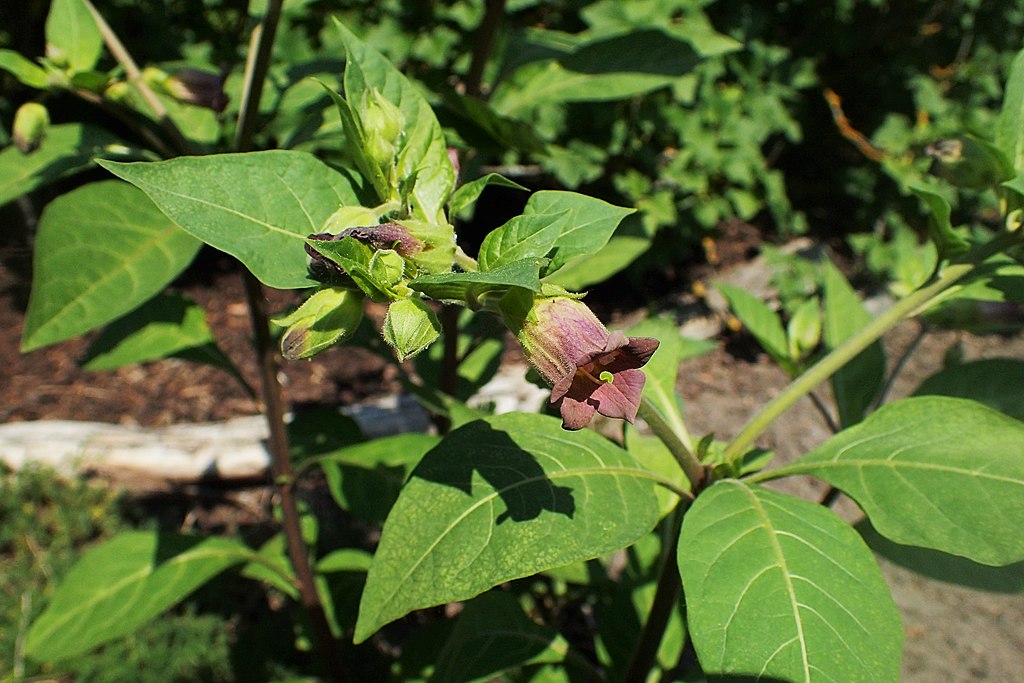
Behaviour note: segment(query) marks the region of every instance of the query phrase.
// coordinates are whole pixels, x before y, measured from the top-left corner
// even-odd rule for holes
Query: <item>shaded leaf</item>
[[[71,569],[54,594],[47,608],[31,625],[25,637],[25,654],[36,661],[47,662],[57,661],[89,650],[102,643],[129,634],[187,596],[193,591],[227,568],[252,558],[255,554],[241,543],[218,537],[200,538],[132,531],[124,533],[88,551]]]
[[[651,530],[657,520],[654,474],[639,468],[623,450],[592,432],[564,432],[558,420],[547,416],[513,413],[473,422],[452,432],[423,458],[402,491],[385,524],[361,603],[355,638],[360,643],[381,626],[416,609],[472,597],[499,583],[605,554],[628,545]]]
[[[911,189],[927,210],[929,219],[929,231],[932,239],[939,251],[940,258],[956,257],[965,253],[969,250],[970,244],[967,239],[953,228],[951,221],[951,206],[944,196],[934,189],[919,183],[911,185]]]
[[[132,310],[161,290],[191,262],[202,244],[168,220],[138,189],[119,181],[105,181],[84,186],[57,198],[46,207],[40,220],[34,255],[34,280],[22,340],[22,350],[27,351],[76,336],[113,320]]]
[[[12,145],[0,151],[0,205],[63,177],[82,170],[90,166],[97,155],[105,153],[107,147],[119,142],[114,135],[100,128],[78,123],[51,125],[38,148],[30,154],[25,155]]]
[[[881,342],[877,341],[870,345],[832,376],[831,383],[839,414],[841,426],[848,427],[862,420],[872,402],[878,394],[884,380],[886,360]],[[824,323],[823,338],[827,349],[833,350],[868,324],[872,318],[844,276],[833,264],[825,262],[823,307]]]
[[[277,150],[271,151],[178,158],[155,163],[132,163],[100,162],[110,172],[142,189],[167,216],[185,230],[208,244],[237,257],[263,283],[274,288],[289,289],[313,286],[315,282],[308,278],[304,245],[307,236],[319,232],[324,222],[340,205],[359,205],[356,187],[351,180],[307,153]]]
[[[25,86],[43,90],[48,84],[47,72],[34,62],[26,58],[19,53],[8,49],[0,49],[0,69],[7,71]]]
[[[913,393],[915,396],[938,395],[971,399],[1019,420],[1024,420],[1024,361],[1007,358],[992,358],[952,365],[925,379]]]
[[[903,635],[899,614],[872,555],[857,533],[828,508],[739,481],[725,479],[706,490],[686,513],[679,541],[678,560],[685,596],[690,634],[703,671],[710,676],[756,677],[760,680],[874,682],[899,680]]]
[[[1002,107],[997,121],[995,141],[996,145],[1007,157],[1018,174],[1024,173],[1024,49],[1016,55],[1011,65],[1008,78],[1005,88]]]
[[[1002,565],[1024,560],[1024,536],[1019,532],[1024,523],[1024,424],[973,401],[927,395],[886,404],[861,424],[840,433],[793,464],[763,474],[765,478],[809,473],[842,490],[859,504],[879,532],[896,543],[931,548],[958,555],[989,565]]]
[[[779,315],[765,303],[750,293],[736,286],[721,283],[714,285],[727,300],[732,311],[770,356],[777,362],[787,368],[791,368],[788,353],[788,344],[786,334]]]
[[[494,680],[495,675],[511,668],[528,664],[562,662],[568,650],[568,643],[556,630],[534,623],[523,611],[517,600],[510,594],[497,590],[486,593],[469,602],[459,616],[449,638],[437,656],[436,669],[430,680],[447,683],[463,683]]]

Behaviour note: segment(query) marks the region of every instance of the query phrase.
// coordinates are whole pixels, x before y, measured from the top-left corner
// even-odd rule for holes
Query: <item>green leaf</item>
[[[967,239],[953,228],[951,221],[951,206],[944,196],[934,189],[920,183],[915,183],[909,187],[927,210],[929,219],[929,231],[932,239],[939,251],[940,258],[956,257],[965,253],[969,250],[970,244]]]
[[[47,45],[47,56],[59,65],[65,65],[73,71],[89,71],[96,65],[103,50],[103,39],[95,20],[82,0],[53,0],[45,24],[45,33]]]
[[[547,273],[553,273],[577,257],[585,260],[605,246],[623,219],[633,213],[635,209],[616,206],[599,199],[572,192],[562,191],[540,191],[531,195],[523,212],[524,216],[568,213],[561,223],[561,231],[555,242],[556,249]]]
[[[568,643],[556,630],[534,623],[523,611],[517,600],[510,594],[498,590],[485,593],[468,603],[458,618],[450,636],[438,654],[436,667],[432,680],[450,683],[463,683],[494,680],[496,675],[508,669],[529,664],[562,662],[568,650]]]
[[[484,239],[479,250],[478,261],[482,271],[490,271],[517,261],[541,258],[547,255],[554,247],[567,216],[567,211],[553,214],[525,214],[514,217],[500,227],[490,232]]]
[[[788,354],[788,346],[786,334],[779,315],[765,303],[750,293],[736,286],[720,283],[715,285],[725,298],[736,316],[757,340],[764,350],[777,362],[789,370],[792,366]]]
[[[540,269],[547,263],[546,259],[527,258],[508,263],[495,269],[484,272],[448,273],[422,276],[410,281],[409,286],[431,298],[444,301],[459,301],[472,303],[489,293],[504,291],[511,287],[518,287],[539,293],[541,289],[539,275]]]
[[[9,49],[0,49],[0,69],[7,71],[23,84],[36,89],[45,89],[48,85],[47,72],[34,62],[26,58],[19,53]]]
[[[861,421],[880,390],[884,380],[886,360],[883,348],[880,341],[869,346],[832,376],[831,381],[834,396],[837,404],[841,426],[847,427]],[[840,271],[832,263],[826,263],[824,273],[824,288],[823,305],[824,325],[823,336],[826,347],[830,350],[834,349],[869,323],[872,318]]]
[[[619,100],[650,92],[666,86],[693,69],[702,60],[688,42],[653,27],[610,37],[602,36],[580,46],[575,51],[560,58],[529,63],[521,67],[497,88],[490,99],[497,113],[521,115],[541,104],[566,102]]]
[[[131,531],[124,533],[90,550],[75,564],[61,583],[44,612],[31,624],[25,639],[25,654],[36,661],[53,662],[85,652],[102,643],[129,634],[187,596],[193,591],[229,567],[251,559],[255,554],[241,543],[218,537],[202,538]]]
[[[490,173],[486,175],[461,185],[452,195],[449,206],[449,213],[453,216],[458,215],[462,210],[475,202],[486,187],[492,185],[517,189],[527,191],[525,187],[497,173]]]
[[[348,277],[372,300],[378,302],[389,301],[399,297],[394,282],[382,280],[373,268],[375,251],[368,245],[353,237],[346,237],[340,240],[309,240],[308,244],[321,254],[340,266]]]
[[[615,235],[598,251],[591,256],[577,257],[556,272],[545,277],[546,282],[559,285],[571,291],[581,291],[592,285],[602,282],[623,270],[651,247],[651,239],[645,236],[627,235]]]
[[[649,318],[629,328],[625,333],[631,337],[653,337],[660,341],[659,348],[644,367],[644,371],[647,378],[644,388],[644,397],[650,400],[684,443],[688,443],[689,439],[683,416],[683,407],[676,387],[679,366],[684,360],[704,354],[714,349],[716,344],[709,341],[684,338],[680,335],[678,327],[666,318]]]
[[[116,180],[86,185],[56,199],[47,206],[41,218],[34,253],[34,281],[22,339],[22,350],[28,351],[76,336],[113,320],[132,310],[161,290],[191,262],[201,244],[165,217],[139,190]]]
[[[344,87],[346,98],[352,108],[356,108],[371,88],[375,89],[386,99],[397,106],[403,115],[406,127],[401,148],[398,153],[398,172],[400,186],[412,182],[411,201],[414,214],[432,224],[445,223],[444,208],[455,186],[455,171],[449,158],[442,130],[429,104],[415,87],[379,52],[360,40],[344,26],[338,23],[337,28],[341,32],[346,52]]]
[[[896,543],[925,547],[962,556],[987,565],[1004,565],[1024,559],[1024,468],[1024,423],[969,400],[929,396],[905,399],[884,406],[859,425],[841,432],[791,465],[764,473],[764,478],[805,474],[813,475],[842,490],[859,504],[879,532]]]
[[[339,507],[352,513],[361,519],[379,523],[383,521],[397,498],[408,473],[440,439],[432,435],[410,433],[375,439],[367,442],[344,447],[318,457],[314,461],[323,471],[331,495]]]
[[[307,153],[278,150],[250,153],[187,157],[152,163],[130,163],[100,162],[105,169],[142,189],[164,213],[182,228],[208,244],[237,257],[263,284],[280,289],[304,288],[315,284],[308,278],[304,245],[307,236],[318,232],[326,219],[341,205],[359,205],[357,189],[351,180]]]
[[[1007,358],[992,358],[952,365],[929,377],[912,393],[916,396],[937,395],[971,399],[1019,420],[1024,420],[1024,361]]]
[[[95,156],[104,153],[106,148],[119,142],[117,138],[106,130],[83,124],[60,124],[50,126],[39,147],[32,154],[25,155],[12,145],[0,151],[0,206],[24,194],[91,166]]]
[[[869,520],[864,519],[854,527],[873,551],[890,562],[932,579],[988,592],[1024,595],[1024,561],[998,567],[983,565],[964,558],[934,550],[894,543],[881,535],[872,527]]]
[[[828,508],[736,480],[723,480],[701,494],[686,514],[679,541],[678,562],[684,589],[690,635],[705,674],[792,681],[831,681],[858,682],[895,681],[899,679],[903,634],[899,614],[871,553],[856,532]]]
[[[995,142],[997,146],[1007,157],[1018,174],[1024,173],[1024,49],[1013,60],[1004,92],[1003,104],[997,121]]]
[[[547,416],[512,413],[470,423],[452,432],[420,462],[387,519],[361,601],[354,641],[362,642],[381,626],[416,609],[472,597],[500,583],[598,556],[626,546],[650,531],[657,520],[654,474],[639,468],[624,451],[591,431],[564,432],[558,420]]]
[[[173,357],[202,361],[221,368],[240,378],[240,373],[220,349],[207,323],[203,309],[188,298],[179,294],[159,294],[139,308],[109,325],[90,345],[83,363],[85,368],[93,371],[114,369],[126,365]]]

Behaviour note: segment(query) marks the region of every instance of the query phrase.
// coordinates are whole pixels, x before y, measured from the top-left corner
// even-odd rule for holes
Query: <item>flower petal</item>
[[[635,369],[627,369],[613,374],[613,382],[602,383],[591,395],[589,402],[595,405],[597,412],[609,418],[624,419],[632,423],[636,416],[646,378],[642,371]]]
[[[563,422],[562,427],[568,430],[577,430],[587,426],[595,413],[597,409],[589,399],[579,400],[566,396],[561,399],[559,407]]]

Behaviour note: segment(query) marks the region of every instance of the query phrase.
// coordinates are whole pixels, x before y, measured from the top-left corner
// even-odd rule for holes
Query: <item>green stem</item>
[[[696,457],[687,447],[668,423],[658,408],[646,397],[642,397],[637,415],[648,424],[654,434],[665,444],[684,472],[691,485],[692,496],[696,494],[706,481],[706,470]]]
[[[678,539],[685,510],[691,501],[683,498],[669,516],[668,537],[664,541],[665,551],[662,556],[655,596],[636,649],[633,654],[623,681],[627,683],[642,683],[648,679],[649,673],[655,662],[659,648],[672,613],[678,603],[681,585],[677,562]]]
[[[987,258],[1003,250],[1021,238],[1013,233],[1001,235],[978,247],[961,259],[952,263],[930,284],[917,290],[896,303],[794,380],[786,389],[754,415],[725,449],[723,455],[726,462],[735,461],[752,446],[756,438],[775,420],[801,398],[830,377],[899,322],[914,315],[936,297],[972,271]]]
[[[251,145],[264,84],[270,63],[273,46],[284,0],[270,0],[264,17],[251,36],[243,83],[243,90],[236,130],[235,147],[236,151],[248,151]]]
[[[140,70],[136,63],[116,34],[95,7],[89,0],[81,0],[92,16],[103,38],[105,44],[119,64],[124,68],[127,78],[139,91],[143,98],[150,107],[174,144],[180,154],[191,154],[191,145],[171,118],[166,108],[157,96],[144,80]]]

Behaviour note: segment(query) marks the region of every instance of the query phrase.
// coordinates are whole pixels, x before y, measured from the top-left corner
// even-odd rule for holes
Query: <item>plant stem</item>
[[[677,562],[678,539],[684,513],[690,502],[684,497],[670,515],[669,536],[665,541],[665,551],[662,556],[655,596],[638,644],[633,654],[624,679],[624,683],[642,683],[646,680],[655,660],[672,612],[677,606],[681,585]]]
[[[492,49],[497,28],[504,13],[505,0],[485,0],[485,14],[475,34],[475,39],[470,66],[465,81],[466,93],[472,96],[479,97],[482,93],[483,74]]]
[[[724,450],[723,457],[728,462],[735,461],[751,446],[756,438],[776,419],[816,386],[826,380],[889,330],[904,319],[912,316],[933,299],[973,270],[988,257],[1001,251],[1020,239],[1015,233],[1005,233],[977,247],[962,259],[950,263],[932,283],[919,289],[897,302],[793,381],[786,389],[754,415]]]
[[[295,494],[295,475],[292,465],[284,418],[285,411],[278,375],[276,352],[269,331],[269,322],[261,284],[246,270],[244,278],[253,331],[263,395],[263,407],[269,430],[268,445],[271,457],[273,479],[278,491],[282,513],[282,525],[290,561],[295,572],[295,579],[303,606],[309,618],[313,637],[316,642],[329,677],[336,681],[344,680],[344,671],[335,641],[317,590],[307,548],[302,538],[300,519]]]
[[[250,41],[243,82],[243,90],[236,130],[235,147],[236,151],[248,151],[253,137],[263,88],[270,62],[274,42],[284,0],[269,0],[265,16],[253,31]]]
[[[166,108],[142,77],[141,71],[132,57],[118,37],[92,3],[88,0],[81,0],[94,19],[107,47],[119,64],[123,67],[130,82],[137,87],[143,98],[153,111],[162,126],[170,137],[180,154],[187,154],[191,152],[191,145],[171,118]]]
[[[646,397],[642,397],[638,411],[638,415],[646,422],[653,432],[665,445],[676,459],[690,483],[692,495],[696,495],[705,482],[706,478],[706,471],[704,467],[696,457],[686,446],[665,419],[658,408]]]

